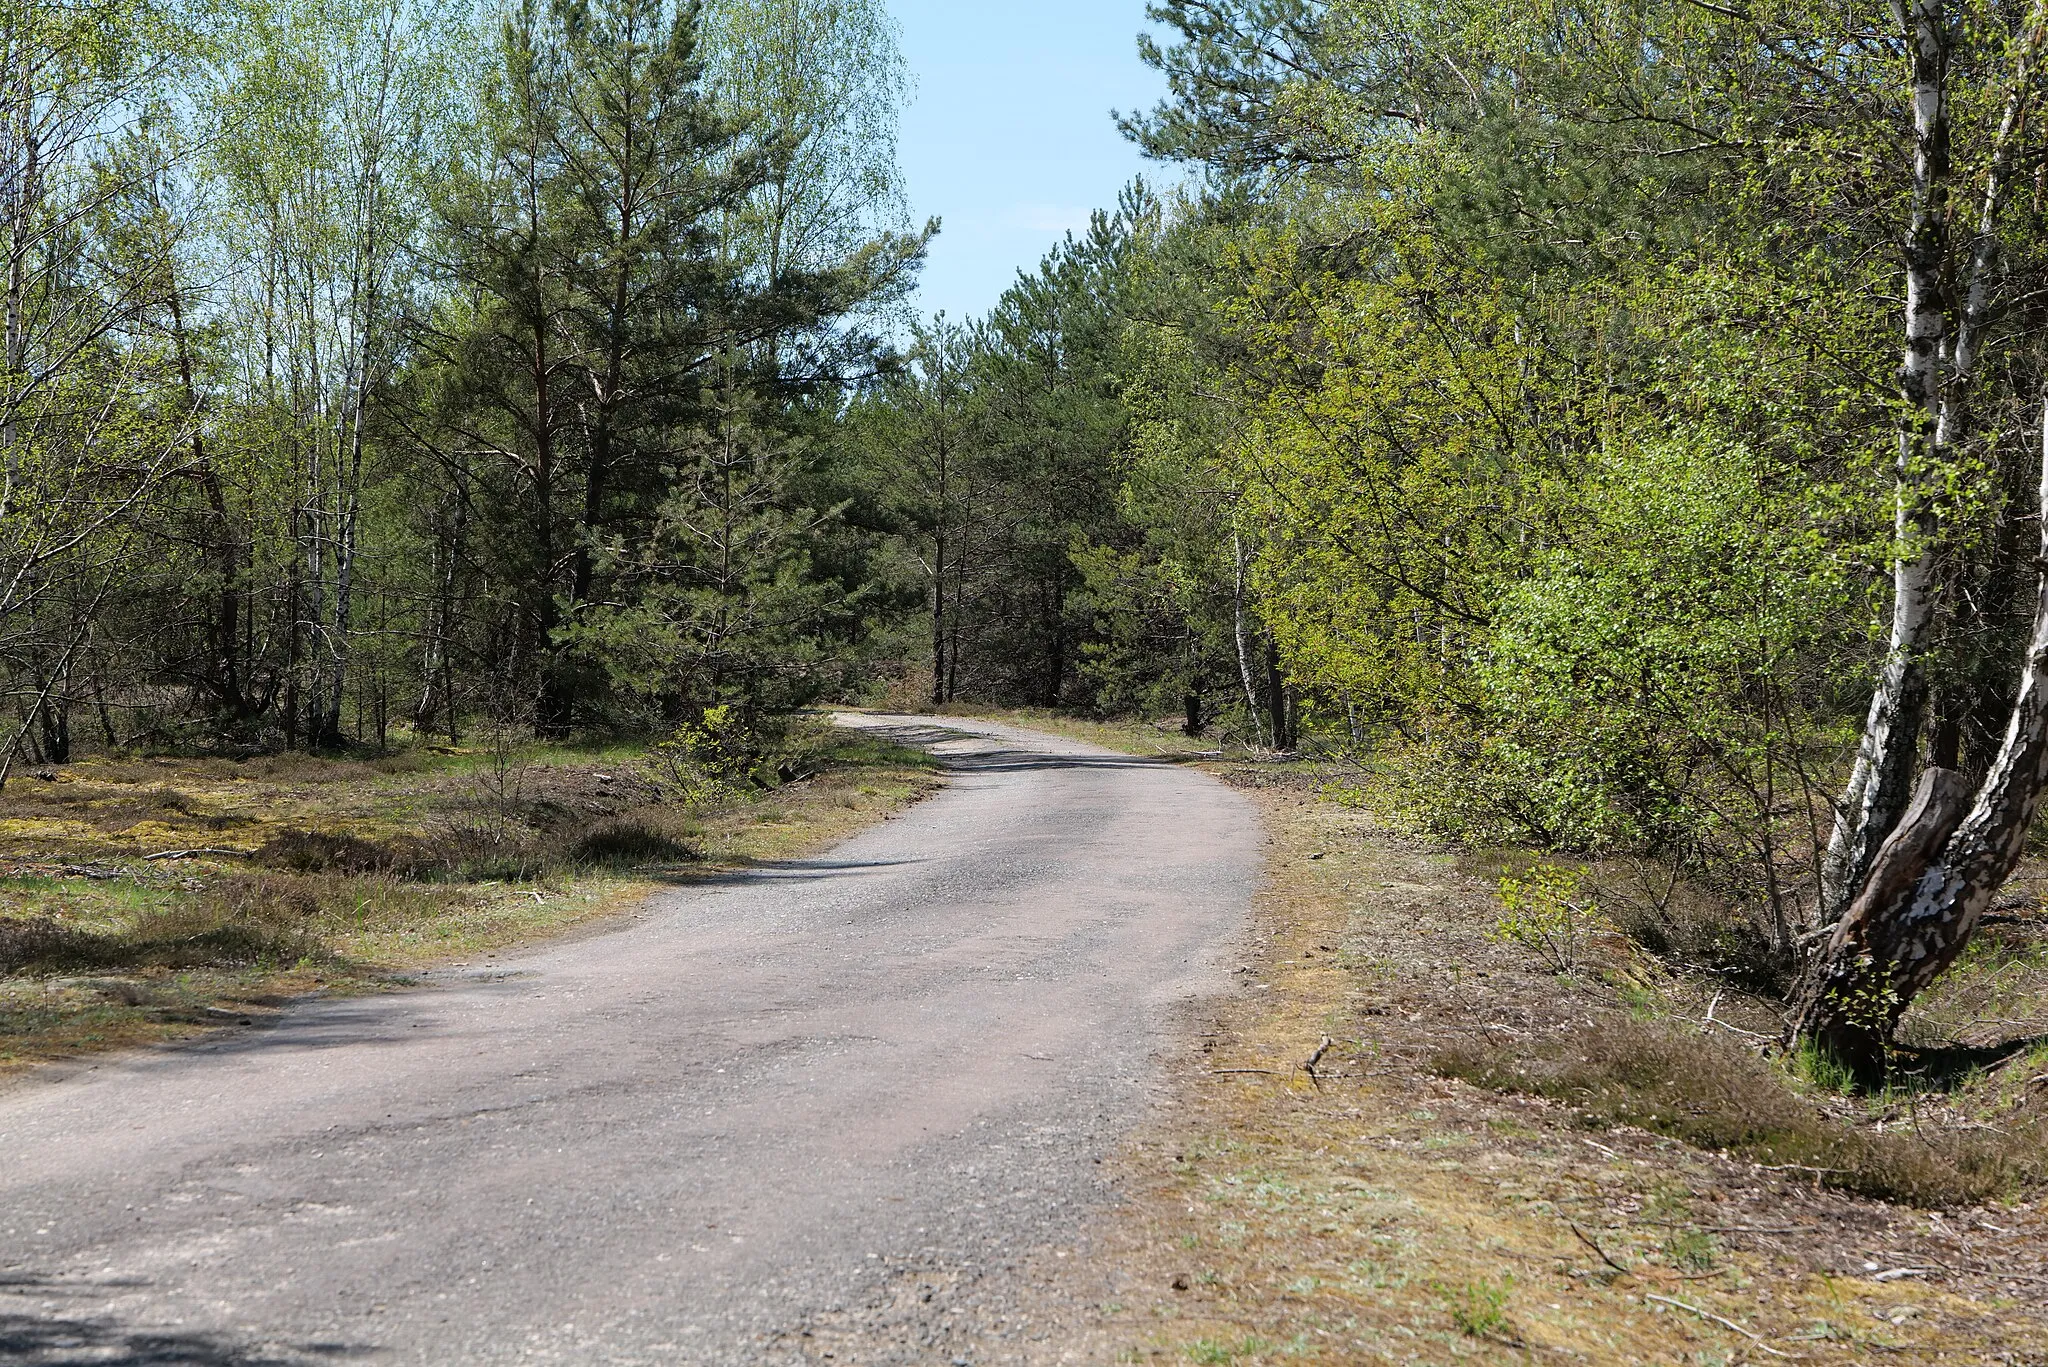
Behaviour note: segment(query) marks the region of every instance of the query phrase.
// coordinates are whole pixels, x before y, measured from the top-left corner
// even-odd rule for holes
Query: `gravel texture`
[[[1257,821],[1245,800],[1204,775],[994,723],[858,717],[947,758],[949,788],[826,855],[664,894],[631,923],[490,966],[448,970],[419,992],[312,1004],[268,1027],[40,1076],[0,1096],[0,1362],[23,1364],[569,1363],[604,1364],[950,1363],[1065,1356],[1014,1309],[1007,1271],[1075,1237],[1105,1197],[1098,1164],[1143,1113],[1185,1004],[1222,988],[1259,870]]]

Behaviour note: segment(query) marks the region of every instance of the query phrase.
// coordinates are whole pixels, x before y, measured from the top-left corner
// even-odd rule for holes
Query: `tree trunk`
[[[1270,715],[1274,749],[1280,751],[1289,751],[1294,748],[1295,739],[1286,685],[1276,642],[1268,635],[1265,645],[1265,660],[1267,680],[1267,704]]]
[[[1900,427],[1896,473],[1893,617],[1888,650],[1822,868],[1822,923],[1840,918],[1867,879],[1881,847],[1897,823],[1910,790],[1926,691],[1922,657],[1934,611],[1937,522],[1929,469],[1938,447],[1942,414],[1941,351],[1947,332],[1943,274],[1948,255],[1949,111],[1945,93],[1950,44],[1943,0],[1909,0],[1912,96],[1915,137],[1912,211],[1904,248],[1906,270],[1905,349],[1898,381],[1906,412]]]
[[[946,598],[947,544],[943,523],[943,502],[942,498],[941,525],[935,538],[933,578],[932,635],[931,641],[932,675],[931,699],[934,706],[942,705],[947,701],[945,659],[947,604]]]
[[[934,531],[932,630],[932,701],[936,707],[947,701],[947,676],[945,655],[947,618],[946,578],[950,545],[950,451],[946,429],[947,375],[942,348],[933,367],[937,370],[934,386],[937,410],[933,449],[937,504]]]
[[[1947,770],[1929,770],[1908,815],[1878,856],[1858,897],[1811,966],[1793,1033],[1855,1070],[1865,1082],[1882,1076],[1886,1045],[1906,1008],[1965,949],[1994,893],[2016,867],[2048,782],[2048,573],[2043,574],[2037,597],[2033,633],[2005,737],[1990,772],[1965,813],[1961,807],[1962,781]],[[2041,564],[2048,567],[2048,406],[2043,409]]]
[[[320,723],[319,745],[333,748],[341,743],[341,722],[352,646],[354,585],[364,447],[364,422],[368,393],[367,374],[356,395],[349,437],[349,454],[346,462],[337,461],[337,532],[335,554],[336,581],[329,636],[328,675],[324,691],[325,710]]]
[[[1233,596],[1233,633],[1241,683],[1247,707],[1254,729],[1254,740],[1263,745],[1265,737],[1260,715],[1260,706],[1253,674],[1247,618],[1247,560],[1241,536],[1233,532],[1232,547],[1235,564]]]

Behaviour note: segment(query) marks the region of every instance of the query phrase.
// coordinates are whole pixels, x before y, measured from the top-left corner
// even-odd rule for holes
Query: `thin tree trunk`
[[[942,524],[935,537],[933,579],[932,636],[931,640],[933,680],[931,694],[934,706],[945,703],[945,654],[947,602],[946,598],[947,542]]]
[[[1241,683],[1248,711],[1254,727],[1256,741],[1263,747],[1265,743],[1265,734],[1252,666],[1247,617],[1247,559],[1240,534],[1233,532],[1232,545],[1235,567],[1233,595],[1233,632]]]
[[[1270,714],[1274,749],[1282,751],[1293,750],[1295,738],[1289,709],[1287,691],[1276,641],[1268,634],[1265,643],[1265,660],[1268,710]]]
[[[357,393],[351,429],[349,457],[337,483],[338,523],[335,551],[336,578],[329,647],[329,674],[325,698],[326,712],[322,725],[322,744],[337,745],[341,738],[341,720],[351,655],[354,572],[357,547],[364,436],[364,405],[367,399],[366,387]]]
[[[168,289],[174,347],[182,387],[193,426],[190,440],[195,472],[216,529],[208,549],[219,581],[210,628],[212,685],[220,704],[238,719],[249,716],[248,702],[241,684],[236,647],[240,615],[238,588],[240,556],[231,513],[219,475],[208,456],[199,412],[201,405],[183,312],[180,289],[173,274]]]

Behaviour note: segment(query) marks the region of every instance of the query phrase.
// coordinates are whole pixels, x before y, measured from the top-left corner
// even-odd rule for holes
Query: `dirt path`
[[[0,1096],[0,1360],[15,1364],[576,1363],[782,1363],[822,1358],[871,1363],[952,1361],[951,1343],[1002,1338],[1001,1266],[1069,1237],[1102,1194],[1098,1164],[1140,1116],[1179,1005],[1225,981],[1222,949],[1240,929],[1260,863],[1253,809],[1212,778],[1008,727],[948,722],[964,739],[907,719],[865,719],[932,742],[952,763],[947,791],[825,856],[662,898],[638,923],[398,996],[327,1003],[209,1045],[127,1057]]]

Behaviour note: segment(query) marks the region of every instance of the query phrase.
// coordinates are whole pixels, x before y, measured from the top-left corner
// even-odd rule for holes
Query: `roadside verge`
[[[802,774],[779,786],[679,792],[646,747],[481,742],[460,747],[420,745],[382,756],[98,759],[17,776],[0,795],[0,1079],[55,1060],[257,1024],[304,997],[403,989],[423,969],[489,958],[632,909],[657,888],[819,852],[919,800],[942,782],[931,758],[880,737],[822,728],[805,754]]]
[[[1566,982],[1499,934],[1498,870],[1387,828],[1362,809],[1325,798],[1325,776],[1288,763],[1183,754],[1253,799],[1269,834],[1268,877],[1233,993],[1215,1006],[1186,1056],[1172,1065],[1162,1105],[1114,1164],[1119,1203],[1074,1246],[1037,1258],[1029,1274],[1052,1347],[990,1361],[1266,1363],[1557,1361],[1627,1364],[2048,1362],[2048,1224],[2038,1202],[1997,1200],[1935,1208],[1872,1200],[1829,1188],[1827,1172],[1693,1145],[1601,1114],[1599,1106],[1480,1087],[1454,1077],[1457,1057],[1534,1058],[1539,1041],[1569,1040],[1596,1054],[1614,1021],[1628,1028],[1628,992]],[[1172,753],[1170,733],[1006,714],[1007,719],[1145,753]],[[1659,1025],[1702,1041],[1717,1025],[1664,1018]]]

